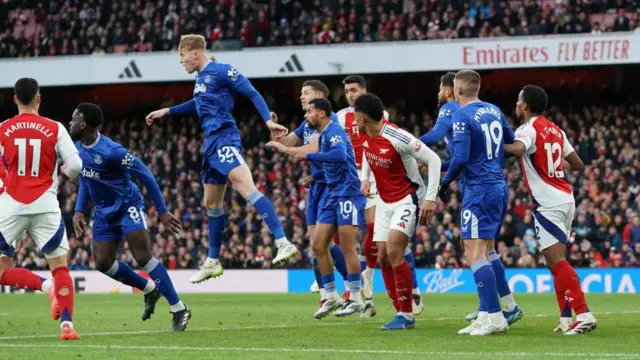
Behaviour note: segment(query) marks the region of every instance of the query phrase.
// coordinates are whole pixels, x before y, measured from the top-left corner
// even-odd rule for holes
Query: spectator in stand
[[[400,41],[577,33],[599,33],[603,31],[630,31],[636,27],[636,0],[542,3],[532,0],[518,1],[389,0],[367,1],[346,0],[284,1],[231,0],[226,1],[172,0],[129,2],[125,0],[97,1],[82,0],[73,2],[4,0],[0,12],[0,57],[25,57],[158,51],[175,50],[180,35],[186,33],[200,33],[209,38],[213,49],[220,50],[259,46],[284,46],[381,41]],[[601,24],[602,13],[617,10],[618,16]]]

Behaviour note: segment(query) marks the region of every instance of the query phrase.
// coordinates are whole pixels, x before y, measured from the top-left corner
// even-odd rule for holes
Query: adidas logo
[[[290,72],[288,73],[297,72],[304,72],[304,70],[296,54],[294,53],[289,60],[285,62],[284,66],[280,68],[279,72],[281,73]]]
[[[142,78],[141,72],[140,71],[135,62],[134,60],[130,61],[129,65],[125,67],[123,73],[122,72],[119,76],[120,79],[126,78],[128,79],[135,78]]]

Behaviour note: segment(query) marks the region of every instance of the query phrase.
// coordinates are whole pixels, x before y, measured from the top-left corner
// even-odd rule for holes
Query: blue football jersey
[[[200,119],[206,136],[226,129],[237,129],[236,123],[232,113],[235,100],[235,92],[240,93],[250,99],[262,117],[266,121],[271,119],[269,109],[265,101],[248,80],[234,67],[230,65],[211,61],[196,76],[193,94],[193,99],[185,103],[170,108],[170,114],[189,114],[196,111]]]
[[[504,182],[503,167],[503,161],[504,157],[503,146],[505,142],[512,143],[514,138],[514,133],[501,110],[496,106],[487,102],[477,101],[468,104],[454,113],[452,121],[453,146],[468,146],[469,157],[462,173],[463,180],[467,186],[474,186],[478,185],[489,186]]]
[[[355,153],[348,136],[340,124],[336,121],[331,121],[320,134],[319,141],[319,154],[310,154],[312,162],[315,155],[321,162],[330,196],[351,196],[361,194],[360,189],[360,181],[358,177],[355,159]],[[334,154],[331,160],[322,160],[324,154]]]
[[[143,182],[150,194],[158,212],[162,214],[167,211],[159,188],[149,169],[137,158],[121,145],[103,135],[99,135],[98,139],[94,145],[88,146],[84,145],[78,140],[75,144],[83,163],[83,168],[80,175],[80,187],[75,210],[84,212],[87,200],[91,200],[95,207],[95,216],[105,218],[114,215],[133,204],[143,203],[143,196],[135,183],[130,180],[132,174]]]
[[[452,130],[453,122],[453,114],[461,108],[458,102],[454,101],[455,102],[449,102],[441,106],[438,114],[437,123],[441,123],[448,128],[444,136],[445,140],[446,138],[447,148],[451,157],[453,154],[453,134]]]
[[[311,141],[311,137],[315,134],[317,134],[317,130],[313,129],[309,127],[305,119],[293,132],[298,138],[303,140],[303,145],[308,145]],[[310,161],[311,174],[322,170],[322,166],[319,162],[315,161]],[[338,122],[338,117],[333,111],[331,114],[331,121]],[[321,183],[325,183],[324,177],[316,179],[316,182]]]

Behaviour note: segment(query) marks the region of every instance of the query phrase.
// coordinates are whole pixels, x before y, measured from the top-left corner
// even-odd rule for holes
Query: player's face
[[[81,134],[85,124],[83,115],[80,111],[76,109],[72,115],[72,119],[70,123],[70,135],[73,140],[75,140],[79,138]]]
[[[438,105],[440,106],[444,105],[447,101],[449,97],[451,97],[452,88],[449,86],[445,86],[441,83],[439,88],[438,99]]]
[[[366,89],[362,88],[357,84],[355,83],[351,83],[353,84],[345,84],[345,88],[344,89],[346,98],[350,106],[354,106],[355,102],[359,96],[367,92]]]
[[[526,105],[523,100],[523,95],[522,90],[519,94],[517,103],[516,104],[516,115],[519,119],[523,118]]]
[[[313,104],[306,106],[306,109],[305,118],[309,127],[313,129],[317,129],[320,124],[321,112],[320,110],[316,108]]]
[[[301,90],[300,101],[301,101],[302,109],[305,110],[307,109],[308,103],[312,100],[316,98],[322,97],[322,93],[315,91],[312,87],[308,86],[304,86]]]
[[[197,58],[196,51],[189,50],[182,48],[179,50],[180,58],[180,62],[188,73],[190,74],[196,71],[197,67],[196,62],[197,64]]]

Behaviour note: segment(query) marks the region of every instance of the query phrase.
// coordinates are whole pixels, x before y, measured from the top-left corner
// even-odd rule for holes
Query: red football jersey
[[[0,124],[0,146],[7,166],[5,186],[6,195],[10,196],[10,200],[5,199],[2,203],[3,207],[8,207],[7,211],[13,212],[18,214],[46,212],[59,210],[57,199],[57,173],[58,157],[64,158],[68,155],[77,151],[67,131],[60,123],[35,114],[21,114]]]
[[[523,143],[526,150],[520,160],[525,181],[536,204],[546,207],[551,207],[562,204],[575,202],[570,184],[565,180],[563,164],[563,159],[574,151],[565,134],[557,125],[542,116],[538,116],[531,119],[517,130],[515,134],[515,139]]]
[[[414,193],[421,199],[426,197],[430,200],[435,200],[439,181],[440,164],[438,156],[409,133],[386,121],[379,135],[371,137],[364,133],[359,134],[363,141],[363,151],[366,161],[363,168],[365,173],[370,170],[373,174],[377,183],[383,185],[378,187],[380,197],[386,203],[394,203]],[[424,163],[428,163],[431,159],[438,160],[436,164],[432,163],[434,170],[436,178],[430,180],[429,189],[426,188],[418,169],[417,159]]]
[[[355,158],[357,169],[362,169],[363,149],[363,140],[360,138],[357,124],[355,120],[355,113],[353,107],[348,107],[341,110],[337,113],[338,119],[341,125],[345,130],[351,141],[355,154]],[[384,115],[385,122],[388,118],[388,114],[385,110]]]

